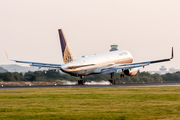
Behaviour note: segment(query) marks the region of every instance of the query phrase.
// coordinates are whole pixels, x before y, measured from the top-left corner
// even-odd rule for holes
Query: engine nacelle
[[[132,68],[134,69],[130,69],[124,70],[124,74],[129,76],[133,76],[137,74],[138,70],[137,68]]]

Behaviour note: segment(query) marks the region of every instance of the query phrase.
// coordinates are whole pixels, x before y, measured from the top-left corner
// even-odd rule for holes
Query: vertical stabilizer
[[[68,63],[74,60],[74,58],[69,47],[64,35],[62,29],[59,29],[58,32],[59,32],[59,36],[61,45],[62,53],[64,63]]]

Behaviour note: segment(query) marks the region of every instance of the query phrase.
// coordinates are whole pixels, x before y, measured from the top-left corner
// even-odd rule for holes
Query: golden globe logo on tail
[[[61,45],[62,53],[64,63],[68,63],[74,60],[74,58],[68,44],[63,33],[62,29],[59,29],[58,32],[59,32],[59,36]]]

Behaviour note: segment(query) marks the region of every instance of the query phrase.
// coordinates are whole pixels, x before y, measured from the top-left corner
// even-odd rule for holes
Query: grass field
[[[35,89],[37,88],[27,89],[18,89],[0,90],[0,120],[9,119],[17,120],[38,119],[48,120],[59,119],[65,119],[74,120],[79,119],[83,120],[92,119],[97,119],[108,120],[112,119],[119,120],[131,120],[138,119],[151,120],[155,119],[166,120],[180,120],[180,87],[113,87],[111,88],[43,88]]]

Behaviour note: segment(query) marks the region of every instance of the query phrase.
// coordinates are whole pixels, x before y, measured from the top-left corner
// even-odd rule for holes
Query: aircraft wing
[[[135,68],[148,66],[148,65],[156,63],[170,61],[172,58],[173,60],[174,55],[173,54],[173,47],[172,49],[172,53],[171,58],[165,59],[156,60],[152,61],[142,62],[137,63],[123,64],[115,64],[107,67],[101,70],[101,74],[106,74],[115,72],[119,72],[120,70],[124,71],[123,70]]]
[[[25,61],[15,60],[9,59],[7,52],[4,50],[7,58],[8,60],[17,62],[18,63],[22,63],[29,64],[31,66],[40,67],[38,68],[45,67],[56,69],[61,69],[59,68],[63,65],[61,64],[57,64],[45,63],[35,62]]]
[[[44,67],[53,68],[57,69],[55,68],[59,68],[63,65],[61,64],[56,64],[44,63],[36,62],[22,61],[16,60],[12,60],[10,61],[14,61],[18,63],[25,63],[30,65],[31,66],[40,67],[38,68]]]

